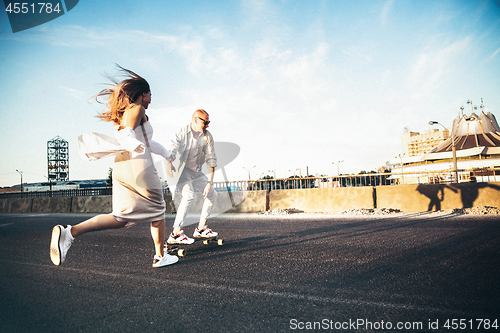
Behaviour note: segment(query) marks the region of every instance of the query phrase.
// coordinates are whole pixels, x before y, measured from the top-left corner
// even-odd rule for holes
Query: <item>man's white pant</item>
[[[179,180],[177,187],[181,192],[182,198],[177,210],[177,214],[173,226],[175,228],[182,227],[189,211],[191,205],[195,198],[195,191],[203,192],[208,182],[207,176],[200,171],[196,172],[188,168],[185,168]],[[209,217],[218,195],[214,188],[211,195],[204,200],[203,207],[201,213],[199,225],[202,225]]]

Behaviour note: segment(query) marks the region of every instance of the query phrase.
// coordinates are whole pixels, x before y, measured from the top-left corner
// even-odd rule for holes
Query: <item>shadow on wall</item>
[[[500,191],[500,186],[489,183],[461,183],[457,184],[419,184],[416,191],[425,196],[430,200],[427,211],[431,211],[435,210],[437,211],[441,210],[442,203],[446,200],[445,195],[445,188],[455,193],[460,193],[460,197],[462,205],[462,208],[470,208],[474,207],[474,202],[478,199],[480,190],[488,188],[498,191]]]
[[[425,184],[420,184],[417,188],[418,192],[423,195],[430,199],[430,202],[427,211],[431,211],[435,210],[437,211],[441,210],[441,202],[443,202],[445,198],[445,193],[444,189],[447,188],[451,190],[457,194],[457,190],[447,184],[433,184],[429,185]]]

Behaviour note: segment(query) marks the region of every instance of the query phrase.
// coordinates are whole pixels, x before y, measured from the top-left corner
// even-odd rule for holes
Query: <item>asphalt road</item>
[[[52,265],[49,255],[49,245],[52,227],[57,224],[75,224],[91,216],[87,214],[0,214],[0,332],[272,332],[305,331],[366,332],[461,332],[500,331],[500,217],[460,215],[441,213],[423,213],[388,216],[294,215],[282,216],[267,216],[255,214],[223,215],[213,219],[209,225],[223,236],[226,244],[205,247],[200,243],[176,264],[158,269],[152,267],[153,248],[148,223],[124,230],[108,230],[86,234],[76,239],[68,253],[67,261],[59,267]],[[166,227],[169,231],[174,218],[169,216]],[[193,226],[187,226],[185,231],[192,232]]]

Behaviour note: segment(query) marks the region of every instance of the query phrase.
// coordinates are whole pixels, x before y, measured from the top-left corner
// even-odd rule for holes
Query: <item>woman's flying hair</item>
[[[96,116],[102,120],[112,122],[118,125],[120,124],[125,110],[129,108],[131,104],[135,103],[142,94],[150,92],[150,87],[147,81],[143,78],[135,73],[116,64],[119,70],[121,75],[127,78],[120,82],[114,78],[108,75],[104,75],[114,83],[111,87],[102,90],[95,96],[96,102],[101,103],[98,98],[103,96],[107,96],[107,110]]]

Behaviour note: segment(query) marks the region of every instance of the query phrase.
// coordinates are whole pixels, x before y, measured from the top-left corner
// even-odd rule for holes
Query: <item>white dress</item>
[[[123,148],[117,140],[98,133],[87,133],[80,136],[78,142],[80,154],[87,160],[94,160],[109,156],[116,155],[112,176],[113,183],[112,214],[117,221],[131,224],[156,221],[164,219],[165,209],[165,203],[161,183],[156,169],[153,164],[150,145],[153,133],[153,129],[149,121],[134,129],[135,138],[145,145],[145,152],[141,154],[135,154]],[[146,134],[147,140],[144,136],[143,127]]]

